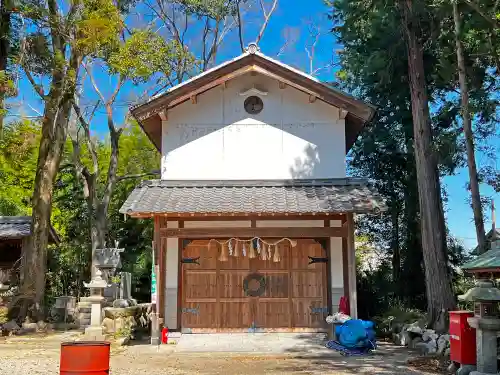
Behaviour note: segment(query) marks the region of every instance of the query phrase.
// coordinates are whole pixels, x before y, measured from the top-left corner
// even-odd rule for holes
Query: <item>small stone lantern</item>
[[[463,295],[459,297],[461,300],[474,302],[474,316],[467,319],[470,326],[476,329],[477,371],[471,372],[471,375],[496,375],[498,370],[497,365],[497,334],[500,330],[500,313],[498,306],[500,299],[500,291],[492,281],[481,279],[476,282],[475,287],[471,288]]]
[[[85,287],[90,289],[90,295],[87,299],[91,304],[91,318],[90,325],[85,330],[85,335],[88,340],[97,341],[103,341],[104,339],[103,330],[101,326],[102,320],[102,304],[104,300],[103,292],[104,288],[108,287],[108,283],[102,277],[102,273],[99,268],[90,283],[84,283]]]

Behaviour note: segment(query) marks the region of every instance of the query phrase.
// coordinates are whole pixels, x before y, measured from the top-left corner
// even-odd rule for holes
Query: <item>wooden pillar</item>
[[[348,269],[349,291],[349,296],[350,314],[352,318],[357,319],[357,299],[356,266],[355,247],[354,224],[354,220],[353,213],[348,213],[347,216],[347,251]]]
[[[152,248],[153,246],[153,257],[152,255],[153,268],[156,280],[156,302],[152,304],[151,332],[151,345],[160,345],[160,323],[159,312],[161,311],[159,298],[159,294],[158,289],[160,284],[159,279],[160,269],[159,265],[160,261],[160,250],[161,246],[160,229],[160,217],[158,216],[153,217],[154,223],[154,230]]]
[[[154,260],[156,279],[156,313],[158,313],[159,317],[163,319],[164,313],[164,300],[163,298],[164,292],[162,292],[164,283],[164,257],[165,259],[163,244],[163,240],[160,235],[161,221],[161,216],[154,216]]]

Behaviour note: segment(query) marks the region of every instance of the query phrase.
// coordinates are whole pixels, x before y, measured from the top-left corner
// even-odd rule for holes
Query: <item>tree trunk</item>
[[[62,94],[62,88],[54,87],[49,96],[55,99],[48,101],[42,126],[42,131],[34,187],[32,207],[31,242],[23,255],[23,265],[22,269],[23,275],[21,289],[22,304],[20,317],[23,321],[28,313],[28,308],[32,309],[33,317],[39,320],[44,318],[44,311],[43,307],[46,278],[47,249],[52,203],[53,187],[57,174],[61,157],[65,142],[67,126],[70,110],[70,104],[67,100],[63,105],[59,105]],[[54,86],[59,85],[55,82]]]
[[[453,2],[453,12],[455,27],[455,35],[457,54],[458,69],[461,97],[461,108],[463,123],[463,127],[466,143],[467,159],[473,212],[479,251],[480,254],[486,251],[486,240],[483,215],[479,187],[478,176],[475,158],[475,150],[470,111],[469,110],[469,97],[463,46],[461,39],[461,33],[462,23],[458,8],[457,0]]]
[[[106,243],[108,228],[108,212],[117,177],[119,154],[119,140],[122,132],[121,129],[117,130],[114,125],[112,106],[111,102],[106,103],[106,107],[108,126],[110,134],[111,152],[108,168],[106,183],[103,195],[95,210],[95,216],[90,216],[92,221],[91,228],[95,229],[95,235],[93,236],[92,247],[92,266],[91,268],[92,276],[94,276],[96,270],[96,264],[95,253],[96,249],[104,247]],[[93,193],[96,199],[97,195],[95,189]]]
[[[391,217],[392,231],[392,245],[391,243],[392,251],[392,265],[393,281],[396,287],[398,297],[400,294],[400,289],[398,283],[400,279],[401,267],[400,245],[399,236],[400,238],[399,229],[399,209],[394,206]]]
[[[415,152],[421,221],[422,246],[425,269],[428,319],[431,326],[441,329],[447,316],[445,312],[452,309],[456,306],[447,265],[445,229],[438,172],[436,158],[432,149],[432,139],[427,90],[423,60],[423,46],[418,34],[417,23],[413,11],[413,0],[402,0],[400,2],[408,53],[408,67],[415,146]]]
[[[76,77],[82,58],[76,53],[70,56],[68,67],[61,65],[54,68],[52,76],[50,91],[44,99],[45,104],[36,174],[34,184],[32,203],[31,243],[23,255],[23,264],[22,271],[24,275],[20,290],[22,303],[19,318],[23,321],[28,313],[28,309],[32,308],[32,314],[36,320],[44,319],[44,301],[47,261],[47,249],[52,205],[53,189],[66,139],[71,109],[71,101],[74,97]],[[75,72],[75,76],[69,75],[70,70]],[[63,42],[58,47],[64,51]],[[53,36],[54,41],[61,36]]]

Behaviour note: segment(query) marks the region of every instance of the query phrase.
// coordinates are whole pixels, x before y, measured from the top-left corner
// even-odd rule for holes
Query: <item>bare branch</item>
[[[36,117],[43,117],[43,113],[42,113],[38,110],[29,104],[29,102],[26,102],[26,104],[31,110],[35,112],[38,116],[33,116]]]
[[[46,96],[46,95],[43,88],[40,84],[37,84],[32,75],[30,71],[24,66],[23,65],[23,69],[28,79],[35,91],[40,96],[42,100],[45,100]]]
[[[93,165],[93,174],[97,173],[98,169],[98,161],[96,149],[94,143],[92,142],[89,123],[85,120],[82,114],[80,107],[73,101],[73,108],[78,119],[84,130],[87,144],[92,161]],[[91,115],[93,118],[93,114],[101,102],[98,101],[95,106],[92,114]]]
[[[309,74],[313,76],[314,70],[314,66],[315,52],[318,41],[321,34],[319,28],[311,21],[308,26],[309,33],[313,40],[312,45],[311,43],[310,50],[306,45],[305,50],[306,51],[309,61]]]
[[[263,0],[260,0],[260,4],[263,12],[264,18],[264,22],[261,28],[258,36],[255,42],[257,44],[259,43],[263,36],[268,24],[271,17],[277,6],[278,2],[278,0],[273,0],[273,3],[271,8],[268,13],[265,8],[265,6]]]
[[[95,80],[92,73],[91,69],[87,64],[83,63],[83,65],[88,74],[91,81],[93,87],[95,91],[98,95],[103,103],[105,103],[107,102],[105,98],[99,89]]]
[[[121,75],[118,79],[118,81],[114,91],[107,103],[112,104],[114,103],[119,92],[123,84],[123,79]]]
[[[130,179],[140,178],[150,176],[156,175],[160,175],[161,173],[161,172],[157,170],[146,173],[134,174],[122,176],[118,176],[117,179],[118,182],[123,180]]]
[[[238,2],[237,7],[237,15],[238,33],[241,51],[244,52],[245,52],[245,48],[243,38],[243,27],[241,14],[240,7],[240,2]]]
[[[215,60],[217,52],[218,46],[218,35],[220,30],[220,26],[221,20],[217,19],[215,27],[213,34],[214,34],[212,44],[207,57],[206,56],[206,61],[204,61],[204,69],[205,71],[208,67],[210,63],[210,61]]]

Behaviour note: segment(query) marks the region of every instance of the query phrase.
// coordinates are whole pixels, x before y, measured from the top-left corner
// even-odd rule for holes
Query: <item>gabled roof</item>
[[[145,102],[131,108],[132,115],[136,118],[143,129],[155,146],[160,150],[161,140],[161,121],[159,113],[167,109],[172,108],[188,100],[193,96],[201,94],[207,91],[241,75],[251,72],[266,75],[338,108],[346,113],[346,150],[348,151],[361,131],[365,123],[370,121],[374,116],[376,108],[320,81],[316,78],[292,67],[269,57],[259,52],[255,45],[250,45],[247,51],[234,59],[227,61],[157,95],[150,98]]]
[[[212,215],[235,214],[243,215],[262,214],[305,214],[328,213],[376,213],[387,210],[385,202],[378,192],[363,179],[351,178],[300,180],[249,180],[219,181],[195,181],[191,180],[179,181],[162,180],[144,181],[134,189],[120,209],[120,213],[132,216],[152,216],[156,214],[165,214],[174,216],[188,214],[208,214]]]
[[[29,237],[31,234],[31,224],[32,216],[0,216],[0,240],[15,239],[21,239],[25,237]],[[49,236],[50,235],[49,241],[53,243],[57,244],[61,241],[54,228],[50,226]]]
[[[500,272],[500,239],[493,237],[490,244],[491,249],[479,255],[473,260],[463,265],[461,268],[469,272]]]

